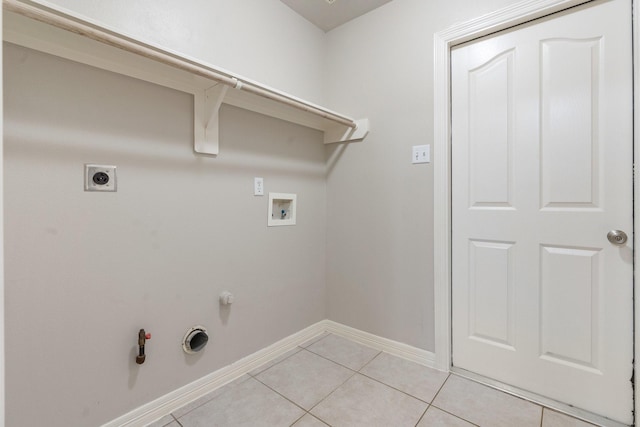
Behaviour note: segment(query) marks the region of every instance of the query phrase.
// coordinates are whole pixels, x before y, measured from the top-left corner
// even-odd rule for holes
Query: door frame
[[[524,0],[500,10],[453,26],[434,35],[434,253],[434,303],[435,325],[435,364],[438,369],[449,372],[452,368],[451,289],[451,189],[451,111],[450,50],[455,45],[527,22],[560,11],[595,0]],[[640,42],[638,9],[640,0],[631,0],[633,7],[633,32],[632,36],[633,48],[633,99],[640,99]],[[633,139],[634,164],[640,165],[640,150],[638,145],[640,128],[640,108],[634,108],[633,123],[634,128]],[[634,228],[640,217],[640,179],[634,173]],[[634,308],[634,353],[640,355],[640,314]],[[634,275],[634,307],[640,307],[640,286]],[[640,414],[640,387],[635,387],[635,415]],[[640,250],[635,250],[634,255],[634,274],[636,265],[640,265]],[[634,248],[638,248],[639,239],[634,232]],[[640,371],[636,363],[634,377],[639,378]]]

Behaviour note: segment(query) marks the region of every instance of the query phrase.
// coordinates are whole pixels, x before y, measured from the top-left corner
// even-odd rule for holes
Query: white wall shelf
[[[194,99],[194,149],[197,153],[217,155],[219,151],[219,110],[222,103],[231,105],[323,131],[325,144],[361,141],[369,134],[369,119],[356,120],[242,77],[177,53],[133,39],[80,17],[28,1],[3,0],[4,15],[3,36],[4,40],[18,45],[192,94]]]

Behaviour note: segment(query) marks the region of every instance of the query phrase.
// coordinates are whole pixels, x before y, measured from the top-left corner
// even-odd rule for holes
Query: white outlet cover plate
[[[117,192],[117,185],[116,166],[111,165],[107,165],[85,164],[84,189],[85,191],[96,192]],[[103,173],[107,175],[109,179],[105,184],[99,184],[93,181],[93,177],[98,173]]]
[[[413,146],[412,153],[412,164],[430,163],[430,145],[419,145]]]
[[[257,196],[263,196],[264,194],[264,181],[262,177],[254,177],[254,195]]]

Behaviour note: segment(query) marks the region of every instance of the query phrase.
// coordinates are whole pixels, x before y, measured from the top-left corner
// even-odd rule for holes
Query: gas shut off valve
[[[140,329],[138,335],[138,343],[139,351],[136,357],[136,364],[143,364],[146,358],[145,351],[146,340],[151,339],[151,334],[144,331],[144,329]]]

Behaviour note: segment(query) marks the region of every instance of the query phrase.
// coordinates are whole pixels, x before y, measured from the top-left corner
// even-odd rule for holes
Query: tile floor
[[[587,427],[592,425],[457,376],[443,373],[330,334],[324,334],[195,401],[150,425],[154,427],[266,426],[321,427],[332,426],[403,427],[447,426],[458,427],[482,426],[555,427]]]

